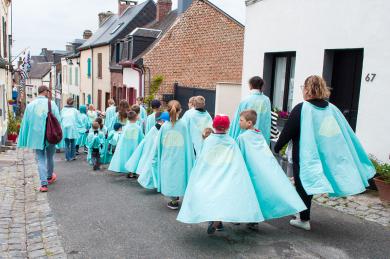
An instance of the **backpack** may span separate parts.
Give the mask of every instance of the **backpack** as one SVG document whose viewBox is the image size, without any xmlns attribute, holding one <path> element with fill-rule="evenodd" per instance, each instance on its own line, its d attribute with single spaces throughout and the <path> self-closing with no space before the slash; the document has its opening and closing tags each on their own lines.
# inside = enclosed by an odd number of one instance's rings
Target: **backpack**
<svg viewBox="0 0 390 259">
<path fill-rule="evenodd" d="M 62 135 L 63 137 L 61 126 L 57 119 L 52 112 L 51 107 L 51 101 L 49 98 L 48 103 L 48 112 L 46 122 L 46 137 L 47 141 L 51 144 L 58 144 L 62 139 Z"/>
</svg>

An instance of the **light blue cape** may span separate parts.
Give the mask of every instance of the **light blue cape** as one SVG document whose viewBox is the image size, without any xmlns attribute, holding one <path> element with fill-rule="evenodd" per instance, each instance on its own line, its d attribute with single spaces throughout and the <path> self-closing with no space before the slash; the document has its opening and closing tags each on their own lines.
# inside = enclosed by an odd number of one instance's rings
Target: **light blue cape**
<svg viewBox="0 0 390 259">
<path fill-rule="evenodd" d="M 158 165 L 157 167 L 158 171 L 157 175 L 159 180 L 158 189 L 163 195 L 177 197 L 183 196 L 186 188 L 189 177 L 193 164 L 194 154 L 189 132 L 184 121 L 182 120 L 178 120 L 173 127 L 171 122 L 166 122 L 160 129 L 158 140 Z"/>
<path fill-rule="evenodd" d="M 144 137 L 142 130 L 136 123 L 128 123 L 122 129 L 122 133 L 120 137 L 114 154 L 111 160 L 108 170 L 121 173 L 128 173 L 128 172 L 125 166 L 127 162 L 137 147 Z"/>
<path fill-rule="evenodd" d="M 226 134 L 211 134 L 205 141 L 201 151 L 193 169 L 177 220 L 186 223 L 198 223 L 208 221 L 243 222 L 259 222 L 264 220 L 260 210 L 258 200 L 243 158 L 237 145 L 233 139 Z"/>
<path fill-rule="evenodd" d="M 186 123 L 187 121 L 187 126 L 189 129 L 191 138 L 196 154 L 199 154 L 203 143 L 203 139 L 202 134 L 205 128 L 211 128 L 212 126 L 212 119 L 210 115 L 207 111 L 203 112 L 196 110 L 194 110 L 185 117 Z"/>
<path fill-rule="evenodd" d="M 270 144 L 271 120 L 271 106 L 269 98 L 262 93 L 255 93 L 250 95 L 244 100 L 240 104 L 236 112 L 229 131 L 229 135 L 234 139 L 235 139 L 244 131 L 240 129 L 239 123 L 240 119 L 240 113 L 245 110 L 252 109 L 256 111 L 257 115 L 257 121 L 255 127 L 261 131 L 268 145 Z"/>
<path fill-rule="evenodd" d="M 104 140 L 105 140 L 104 134 L 100 131 L 98 131 L 98 134 L 94 134 L 94 133 L 93 129 L 91 129 L 88 134 L 87 138 L 86 145 L 88 149 L 87 160 L 91 165 L 92 163 L 92 148 L 99 149 L 99 154 L 102 158 Z"/>
<path fill-rule="evenodd" d="M 273 155 L 262 134 L 254 130 L 247 130 L 238 137 L 237 141 L 246 164 L 256 193 L 260 208 L 265 220 L 287 216 L 305 210 L 306 207 L 285 173 Z"/>
<path fill-rule="evenodd" d="M 154 111 L 153 113 L 147 116 L 145 127 L 145 134 L 146 134 L 154 127 L 156 123 L 156 119 L 155 117 L 156 113 Z"/>
<path fill-rule="evenodd" d="M 357 194 L 365 191 L 365 187 L 368 186 L 368 180 L 375 175 L 375 170 L 368 156 L 351 128 L 343 115 L 334 105 L 330 104 L 325 108 L 320 108 L 304 101 L 302 108 L 301 115 L 300 156 L 300 178 L 303 186 L 308 194 L 313 194 L 328 193 L 332 196 L 340 197 Z"/>
<path fill-rule="evenodd" d="M 29 104 L 27 106 L 25 110 L 20 129 L 18 142 L 17 146 L 20 148 L 26 148 L 43 150 L 45 146 L 45 142 L 46 122 L 48 110 L 48 98 L 41 96 L 39 96 Z M 51 101 L 51 106 L 52 112 L 59 122 L 61 121 L 59 111 L 57 106 L 54 101 Z"/>
<path fill-rule="evenodd" d="M 63 139 L 75 139 L 77 140 L 80 136 L 79 130 L 79 126 L 81 123 L 81 119 L 79 111 L 75 108 L 74 107 L 70 107 L 64 106 L 66 107 L 63 107 L 60 114 L 61 118 L 61 126 L 63 133 Z"/>
<path fill-rule="evenodd" d="M 75 145 L 79 145 L 81 147 L 86 145 L 87 133 L 85 132 L 90 129 L 91 125 L 89 120 L 86 114 L 82 113 L 80 113 L 80 120 L 78 125 L 78 129 L 80 136 L 77 140 Z"/>
<path fill-rule="evenodd" d="M 93 123 L 98 116 L 96 111 L 92 111 L 88 110 L 87 113 L 87 115 L 91 124 Z"/>
<path fill-rule="evenodd" d="M 159 130 L 155 127 L 153 127 L 146 136 L 134 152 L 126 164 L 126 168 L 129 172 L 133 172 L 139 174 L 138 181 L 142 187 L 149 189 L 153 189 L 157 188 L 158 184 L 157 173 L 157 150 L 158 136 Z"/>
<path fill-rule="evenodd" d="M 109 131 L 113 130 L 113 120 L 115 119 L 116 113 L 116 106 L 113 105 L 109 107 L 106 110 L 105 116 L 104 125 L 107 129 Z"/>
</svg>

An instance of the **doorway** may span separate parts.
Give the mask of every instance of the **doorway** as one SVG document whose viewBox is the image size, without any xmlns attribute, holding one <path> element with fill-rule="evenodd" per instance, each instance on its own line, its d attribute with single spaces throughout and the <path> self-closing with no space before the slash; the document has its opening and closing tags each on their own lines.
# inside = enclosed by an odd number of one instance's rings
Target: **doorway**
<svg viewBox="0 0 390 259">
<path fill-rule="evenodd" d="M 363 59 L 364 49 L 338 49 L 336 50 L 325 50 L 323 76 L 327 83 L 332 89 L 329 101 L 338 107 L 344 115 L 353 130 L 355 131 L 356 127 L 358 112 L 360 90 L 362 73 Z"/>
</svg>

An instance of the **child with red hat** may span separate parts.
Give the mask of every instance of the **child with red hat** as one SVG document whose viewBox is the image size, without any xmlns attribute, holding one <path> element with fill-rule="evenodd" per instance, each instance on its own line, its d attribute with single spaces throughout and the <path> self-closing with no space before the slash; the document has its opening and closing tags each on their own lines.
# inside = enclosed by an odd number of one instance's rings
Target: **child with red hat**
<svg viewBox="0 0 390 259">
<path fill-rule="evenodd" d="M 224 115 L 217 115 L 213 122 L 213 128 L 216 131 L 206 138 L 191 174 L 190 179 L 184 197 L 182 206 L 177 219 L 182 222 L 191 224 L 205 222 L 209 222 L 207 233 L 212 234 L 217 230 L 223 230 L 222 221 L 238 223 L 243 222 L 259 222 L 264 220 L 260 210 L 255 191 L 253 186 L 243 158 L 236 142 L 227 133 L 230 123 L 228 116 Z"/>
</svg>

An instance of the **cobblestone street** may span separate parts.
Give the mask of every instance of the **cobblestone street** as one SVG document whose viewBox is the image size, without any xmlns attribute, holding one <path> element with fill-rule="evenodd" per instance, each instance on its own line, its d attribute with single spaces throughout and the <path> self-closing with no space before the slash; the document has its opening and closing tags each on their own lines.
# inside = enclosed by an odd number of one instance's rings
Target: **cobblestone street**
<svg viewBox="0 0 390 259">
<path fill-rule="evenodd" d="M 66 258 L 66 255 L 59 239 L 55 220 L 51 211 L 46 194 L 37 192 L 39 181 L 37 173 L 36 163 L 32 152 L 19 150 L 12 150 L 0 154 L 0 254 L 0 258 Z"/>
</svg>

